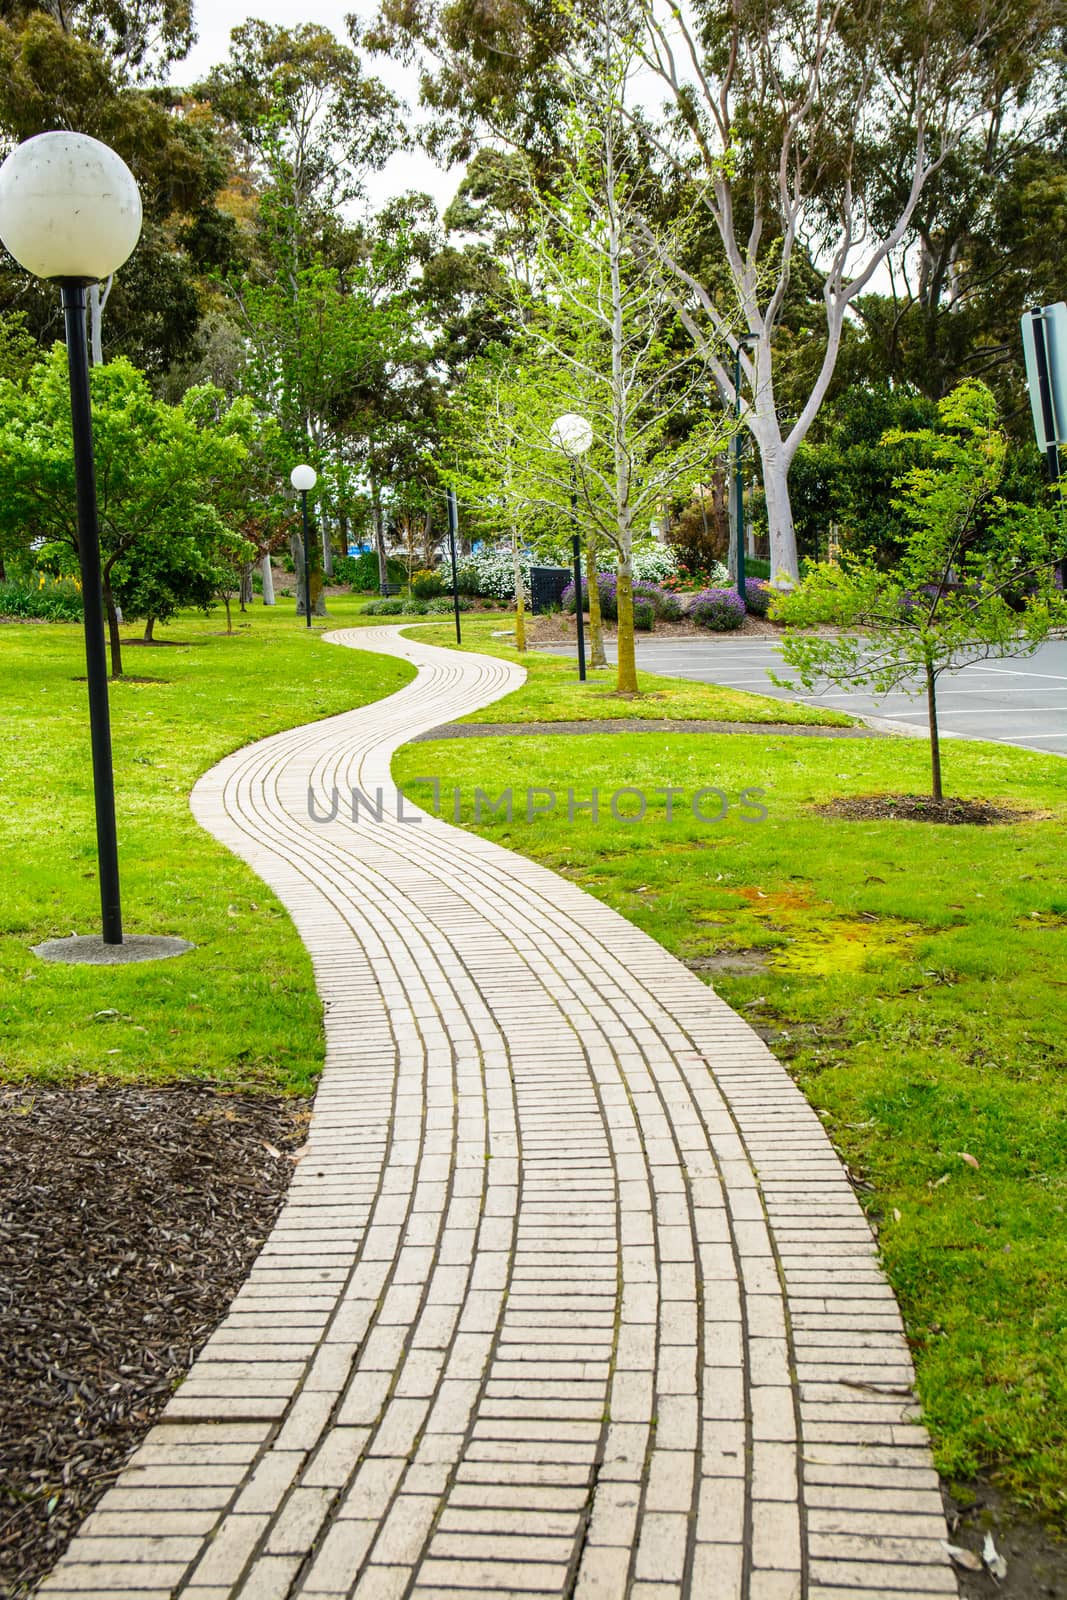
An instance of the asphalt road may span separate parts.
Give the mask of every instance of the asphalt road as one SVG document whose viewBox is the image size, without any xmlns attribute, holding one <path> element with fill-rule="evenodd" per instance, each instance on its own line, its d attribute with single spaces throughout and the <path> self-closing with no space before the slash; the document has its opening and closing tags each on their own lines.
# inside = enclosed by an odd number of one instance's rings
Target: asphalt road
<svg viewBox="0 0 1067 1600">
<path fill-rule="evenodd" d="M 941 677 L 938 697 L 939 723 L 942 734 L 1000 742 L 1067 757 L 1067 639 L 1045 643 L 1031 658 L 984 662 Z M 638 642 L 638 666 L 647 671 L 822 705 L 858 715 L 872 715 L 921 730 L 928 728 L 924 688 L 917 682 L 914 696 L 900 691 L 878 698 L 859 690 L 831 690 L 817 694 L 780 689 L 768 679 L 768 667 L 784 671 L 774 640 L 691 639 L 666 641 L 651 639 Z M 613 657 L 613 645 L 608 643 L 608 655 Z"/>
</svg>

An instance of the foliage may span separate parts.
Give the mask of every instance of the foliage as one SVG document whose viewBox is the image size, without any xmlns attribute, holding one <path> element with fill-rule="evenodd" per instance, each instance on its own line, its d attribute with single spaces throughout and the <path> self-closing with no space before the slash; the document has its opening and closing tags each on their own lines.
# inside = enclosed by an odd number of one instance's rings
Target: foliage
<svg viewBox="0 0 1067 1600">
<path fill-rule="evenodd" d="M 653 616 L 666 620 L 678 620 L 681 615 L 681 605 L 675 596 L 654 583 L 635 580 L 632 585 L 633 601 L 651 607 Z M 601 572 L 596 576 L 602 616 L 609 621 L 618 621 L 618 576 L 616 572 Z M 561 596 L 562 608 L 573 615 L 576 609 L 576 591 L 573 580 L 564 587 Z M 581 589 L 583 611 L 589 611 L 588 579 L 583 575 Z"/>
<path fill-rule="evenodd" d="M 376 616 L 425 615 L 428 610 L 428 603 L 415 599 L 406 599 L 398 597 L 385 597 L 366 603 L 361 609 L 361 615 Z"/>
<path fill-rule="evenodd" d="M 654 539 L 635 539 L 633 543 L 631 561 L 634 580 L 661 584 L 666 579 L 675 575 L 678 569 L 678 556 L 673 546 Z"/>
<path fill-rule="evenodd" d="M 377 552 L 367 551 L 355 557 L 334 557 L 334 574 L 336 582 L 347 583 L 356 593 L 376 590 L 379 586 L 379 568 Z M 390 557 L 388 563 L 388 582 L 393 583 L 403 583 L 407 580 L 403 563 L 397 558 Z"/>
<path fill-rule="evenodd" d="M 634 626 L 637 631 L 648 632 L 653 630 L 656 613 L 654 607 L 649 601 L 635 598 L 633 608 L 633 616 Z"/>
<path fill-rule="evenodd" d="M 216 508 L 240 476 L 247 452 L 245 439 L 254 427 L 247 401 L 219 409 L 220 396 L 191 390 L 182 406 L 171 406 L 153 397 L 147 379 L 123 358 L 92 371 L 91 380 L 103 588 L 111 629 L 113 674 L 122 672 L 114 605 L 126 605 L 131 615 L 164 617 L 182 603 L 203 604 L 203 583 L 223 544 L 237 540 Z M 45 543 L 38 563 L 55 574 L 77 572 L 77 540 L 69 384 L 65 351 L 58 345 L 32 372 L 25 388 L 0 381 L 0 544 L 18 529 Z"/>
<path fill-rule="evenodd" d="M 485 544 L 464 559 L 459 568 L 459 591 L 504 603 L 512 602 L 515 596 L 514 559 L 512 551 L 503 547 Z M 528 602 L 531 560 L 528 554 L 524 553 L 518 558 L 526 599 Z M 446 556 L 438 571 L 444 588 L 452 591 L 452 570 L 450 557 Z"/>
<path fill-rule="evenodd" d="M 757 578 L 746 578 L 745 585 L 745 605 L 749 614 L 764 617 L 768 614 L 769 608 L 776 591 L 767 581 Z"/>
<path fill-rule="evenodd" d="M 433 615 L 451 614 L 457 604 L 460 612 L 466 612 L 472 609 L 472 600 L 463 594 L 457 595 L 455 602 L 451 595 L 440 594 L 426 601 L 426 613 Z"/>
<path fill-rule="evenodd" d="M 428 600 L 440 595 L 445 587 L 443 579 L 439 573 L 434 571 L 424 569 L 415 572 L 412 576 L 410 586 L 412 595 L 421 600 Z"/>
<path fill-rule="evenodd" d="M 80 586 L 73 581 L 48 578 L 44 573 L 31 577 L 19 577 L 0 582 L 0 617 L 43 620 L 53 622 L 79 622 L 84 618 Z"/>
<path fill-rule="evenodd" d="M 938 428 L 887 434 L 886 445 L 908 444 L 920 458 L 899 480 L 895 505 L 907 523 L 906 543 L 897 565 L 883 571 L 872 554 L 851 557 L 843 566 L 816 564 L 797 591 L 775 599 L 773 615 L 793 625 L 783 641 L 783 659 L 808 689 L 819 682 L 869 684 L 877 694 L 915 683 L 926 692 L 929 712 L 933 799 L 942 799 L 940 752 L 936 712 L 937 679 L 945 672 L 978 660 L 1031 653 L 1067 611 L 1055 581 L 1055 564 L 1064 546 L 1064 528 L 1055 514 L 1005 501 L 998 493 L 1006 451 L 991 390 L 977 380 L 967 380 L 938 404 Z M 805 631 L 817 623 L 850 631 L 829 635 Z"/>
<path fill-rule="evenodd" d="M 708 588 L 694 595 L 687 604 L 686 615 L 699 626 L 718 632 L 732 631 L 742 626 L 746 613 L 745 604 L 735 590 L 726 588 Z"/>
</svg>

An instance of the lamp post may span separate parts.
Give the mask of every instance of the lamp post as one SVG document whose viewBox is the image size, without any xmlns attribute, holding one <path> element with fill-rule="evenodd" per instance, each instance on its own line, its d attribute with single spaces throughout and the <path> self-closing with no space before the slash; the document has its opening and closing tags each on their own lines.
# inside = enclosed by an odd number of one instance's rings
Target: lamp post
<svg viewBox="0 0 1067 1600">
<path fill-rule="evenodd" d="M 303 556 L 305 596 L 306 626 L 310 629 L 312 624 L 311 580 L 309 523 L 307 495 L 316 486 L 317 475 L 313 468 L 305 464 L 300 464 L 293 468 L 290 477 L 291 484 L 301 495 L 303 533 Z"/>
<path fill-rule="evenodd" d="M 737 592 L 742 601 L 746 600 L 744 505 L 742 462 L 743 449 L 740 428 L 741 404 L 741 351 L 744 346 L 749 346 L 757 342 L 758 336 L 749 331 L 736 335 L 734 366 L 734 409 L 735 427 L 734 442 L 735 496 L 735 556 Z"/>
<path fill-rule="evenodd" d="M 86 286 L 109 276 L 129 258 L 140 236 L 142 213 L 140 197 L 133 175 L 115 151 L 88 136 L 59 131 L 40 134 L 15 148 L 0 167 L 0 238 L 20 265 L 34 275 L 60 284 L 70 380 L 79 559 L 81 570 L 103 945 L 123 946 L 113 772 L 86 329 Z"/>
<path fill-rule="evenodd" d="M 551 424 L 550 437 L 554 445 L 568 457 L 571 471 L 571 506 L 572 520 L 577 530 L 577 461 L 589 448 L 593 439 L 593 429 L 587 419 L 577 413 L 565 413 Z M 572 536 L 572 553 L 575 588 L 579 681 L 586 681 L 586 668 L 582 595 L 581 542 L 579 533 L 575 531 Z"/>
<path fill-rule="evenodd" d="M 461 629 L 458 584 L 457 545 L 458 519 L 458 503 L 455 489 L 449 488 L 447 492 L 447 509 L 453 584 L 453 602 L 457 645 L 461 643 Z"/>
</svg>

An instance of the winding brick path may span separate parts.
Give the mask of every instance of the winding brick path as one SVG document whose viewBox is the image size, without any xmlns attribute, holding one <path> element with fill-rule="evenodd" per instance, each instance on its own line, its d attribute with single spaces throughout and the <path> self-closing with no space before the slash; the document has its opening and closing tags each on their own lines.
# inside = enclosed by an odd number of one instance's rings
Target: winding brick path
<svg viewBox="0 0 1067 1600">
<path fill-rule="evenodd" d="M 576 1595 L 581 1600 L 820 1600 L 955 1594 L 936 1479 L 910 1396 L 911 1369 L 895 1302 L 880 1272 L 870 1232 L 821 1124 L 758 1037 L 694 975 L 619 916 L 545 869 L 430 817 L 416 825 L 392 821 L 390 757 L 403 741 L 517 688 L 522 670 L 494 659 L 433 649 L 380 628 L 333 633 L 335 644 L 401 655 L 418 665 L 418 679 L 388 700 L 253 744 L 220 763 L 193 792 L 197 818 L 260 873 L 287 905 L 310 952 L 326 1010 L 327 1056 L 308 1145 L 280 1219 L 237 1299 L 164 1414 L 40 1591 L 54 1598 L 357 1596 L 364 1600 Z M 309 820 L 309 783 L 323 806 L 334 785 L 386 796 L 384 821 Z"/>
</svg>

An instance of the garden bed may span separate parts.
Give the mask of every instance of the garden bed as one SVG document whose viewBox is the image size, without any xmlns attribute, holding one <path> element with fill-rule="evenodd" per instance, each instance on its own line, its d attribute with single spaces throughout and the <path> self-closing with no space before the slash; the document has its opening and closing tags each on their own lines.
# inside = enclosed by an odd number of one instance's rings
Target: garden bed
<svg viewBox="0 0 1067 1600">
<path fill-rule="evenodd" d="M 150 1426 L 238 1291 L 280 1208 L 294 1165 L 288 1154 L 303 1142 L 310 1109 L 306 1100 L 221 1094 L 200 1084 L 157 1089 L 93 1084 L 75 1088 L 30 1087 L 0 1091 L 0 1366 L 5 1375 L 0 1392 L 0 1591 L 11 1597 L 24 1596 L 56 1561 L 72 1535 Z"/>
</svg>

